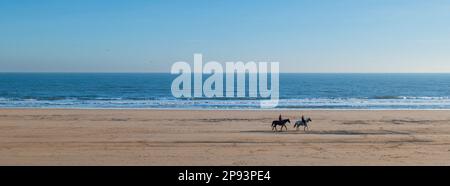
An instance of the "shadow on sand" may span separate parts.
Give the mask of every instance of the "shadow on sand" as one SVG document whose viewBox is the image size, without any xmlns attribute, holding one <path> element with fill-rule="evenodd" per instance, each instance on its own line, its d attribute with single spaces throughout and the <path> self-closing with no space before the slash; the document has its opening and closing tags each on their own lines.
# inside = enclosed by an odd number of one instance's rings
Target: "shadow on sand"
<svg viewBox="0 0 450 186">
<path fill-rule="evenodd" d="M 275 133 L 280 134 L 301 134 L 306 135 L 310 134 L 323 135 L 408 135 L 411 133 L 395 131 L 383 130 L 363 131 L 342 130 L 338 130 L 320 131 L 309 131 L 297 130 L 299 131 L 294 130 L 282 131 L 283 132 L 278 131 L 278 132 L 267 130 L 253 130 L 249 131 L 239 131 L 242 133 L 252 133 L 271 134 Z"/>
</svg>

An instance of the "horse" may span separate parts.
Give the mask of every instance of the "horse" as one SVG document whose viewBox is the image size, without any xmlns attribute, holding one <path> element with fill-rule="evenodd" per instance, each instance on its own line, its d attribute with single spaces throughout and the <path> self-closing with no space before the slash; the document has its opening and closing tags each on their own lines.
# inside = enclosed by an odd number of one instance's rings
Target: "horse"
<svg viewBox="0 0 450 186">
<path fill-rule="evenodd" d="M 306 121 L 304 122 L 301 120 L 296 121 L 295 125 L 294 123 L 294 129 L 295 127 L 297 131 L 298 130 L 300 126 L 304 126 L 304 131 L 306 131 L 306 127 L 309 131 L 308 123 L 313 121 L 309 118 L 308 118 L 304 120 Z"/>
<path fill-rule="evenodd" d="M 287 130 L 286 123 L 291 123 L 290 120 L 291 119 L 285 119 L 283 120 L 274 120 L 272 123 L 272 132 L 275 129 L 276 132 L 277 130 L 276 126 L 277 127 L 279 125 L 281 125 L 281 130 L 280 130 L 281 132 L 284 126 L 286 128 L 286 132 Z"/>
</svg>

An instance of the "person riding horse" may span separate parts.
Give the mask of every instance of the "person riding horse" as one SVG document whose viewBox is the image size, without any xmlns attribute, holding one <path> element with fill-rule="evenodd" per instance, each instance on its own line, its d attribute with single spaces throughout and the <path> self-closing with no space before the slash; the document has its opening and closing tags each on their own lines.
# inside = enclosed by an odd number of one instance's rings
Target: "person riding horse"
<svg viewBox="0 0 450 186">
<path fill-rule="evenodd" d="M 278 119 L 279 119 L 278 121 L 276 120 L 272 122 L 272 132 L 273 130 L 277 131 L 277 130 L 276 126 L 279 125 L 281 126 L 281 132 L 283 128 L 284 127 L 287 131 L 286 123 L 290 123 L 290 120 L 288 119 L 284 119 L 284 121 L 281 114 L 280 114 Z"/>
<path fill-rule="evenodd" d="M 306 120 L 303 114 L 300 121 L 295 122 L 294 127 L 295 128 L 298 130 L 299 127 L 302 126 L 304 127 L 304 131 L 306 131 L 306 129 L 310 130 L 309 129 L 308 123 L 313 121 L 310 119 L 312 118 L 306 118 Z"/>
</svg>

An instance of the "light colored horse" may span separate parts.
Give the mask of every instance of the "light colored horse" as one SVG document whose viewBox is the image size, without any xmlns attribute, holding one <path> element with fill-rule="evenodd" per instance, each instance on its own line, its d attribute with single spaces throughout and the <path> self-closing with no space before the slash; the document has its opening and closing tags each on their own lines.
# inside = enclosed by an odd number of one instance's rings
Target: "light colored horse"
<svg viewBox="0 0 450 186">
<path fill-rule="evenodd" d="M 306 131 L 307 128 L 309 131 L 308 123 L 313 121 L 309 118 L 306 118 L 304 123 L 302 120 L 300 120 L 296 121 L 295 126 L 294 124 L 294 129 L 295 127 L 297 131 L 301 125 L 302 126 L 304 127 L 304 131 Z"/>
</svg>

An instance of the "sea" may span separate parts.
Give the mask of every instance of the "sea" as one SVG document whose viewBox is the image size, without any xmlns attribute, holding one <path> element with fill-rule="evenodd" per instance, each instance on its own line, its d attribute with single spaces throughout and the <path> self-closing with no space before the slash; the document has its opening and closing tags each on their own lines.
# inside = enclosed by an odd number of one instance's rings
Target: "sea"
<svg viewBox="0 0 450 186">
<path fill-rule="evenodd" d="M 89 109 L 169 109 L 248 110 L 260 109 L 260 100 L 265 98 L 176 98 L 172 95 L 171 88 L 172 82 L 177 75 L 162 73 L 0 73 L 0 108 L 66 108 Z M 279 77 L 280 95 L 279 104 L 275 109 L 285 109 L 302 110 L 307 109 L 330 110 L 336 109 L 343 110 L 442 110 L 450 109 L 450 74 L 388 74 L 304 73 L 282 73 Z"/>
</svg>

